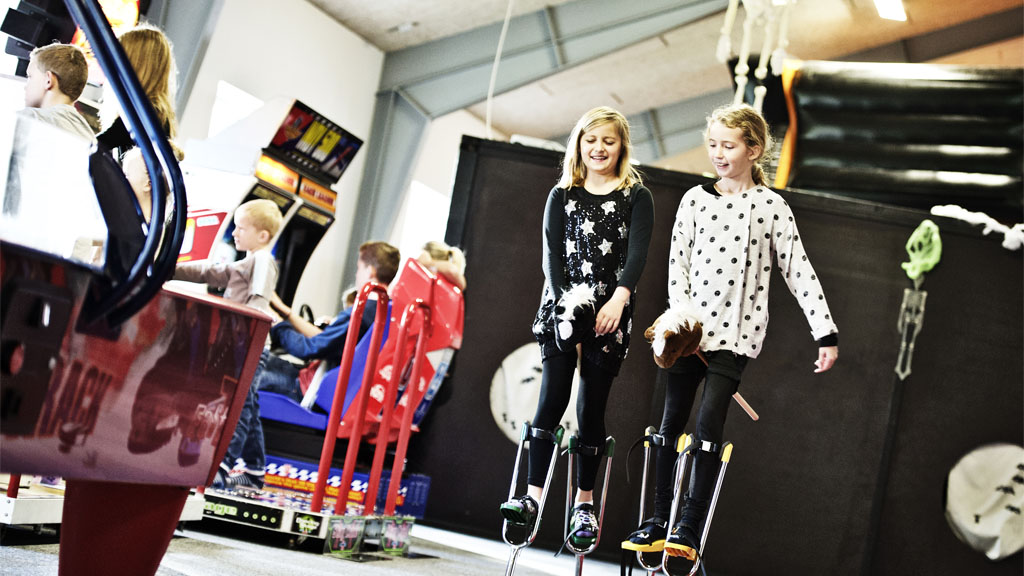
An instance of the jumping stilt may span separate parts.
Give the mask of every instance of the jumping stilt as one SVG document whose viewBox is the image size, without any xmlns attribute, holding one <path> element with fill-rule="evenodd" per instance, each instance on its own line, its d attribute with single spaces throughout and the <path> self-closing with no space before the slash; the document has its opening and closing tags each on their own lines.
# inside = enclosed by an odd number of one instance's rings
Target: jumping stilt
<svg viewBox="0 0 1024 576">
<path fill-rule="evenodd" d="M 534 542 L 539 529 L 540 522 L 554 470 L 564 430 L 560 425 L 553 431 L 549 431 L 533 428 L 528 421 L 522 428 L 507 502 L 501 506 L 501 510 L 504 517 L 502 532 L 502 538 L 511 548 L 506 567 L 506 576 L 511 576 L 515 569 L 515 564 L 521 550 Z M 520 518 L 519 511 L 509 506 L 515 497 L 524 448 L 528 439 L 532 443 L 533 439 L 552 442 L 554 446 L 540 502 L 536 503 L 535 515 L 531 526 L 527 518 Z M 511 525 L 518 525 L 523 527 L 524 537 L 520 540 L 510 534 L 510 519 L 514 520 Z M 523 497 L 526 498 L 532 500 L 528 495 Z"/>
<path fill-rule="evenodd" d="M 668 561 L 668 556 L 685 558 L 693 563 L 687 575 L 692 576 L 700 569 L 705 545 L 728 463 L 731 457 L 732 443 L 726 443 L 720 447 L 706 441 L 695 443 L 691 434 L 679 438 L 677 463 L 675 475 L 675 492 L 669 525 L 673 528 L 664 547 L 663 570 L 667 576 L 673 576 Z M 705 494 L 696 494 L 700 489 L 699 484 L 705 480 L 699 477 L 702 473 L 697 468 L 715 464 L 711 462 L 701 462 L 709 458 L 720 455 L 714 487 L 707 505 L 706 516 L 701 524 L 699 542 L 692 542 L 676 520 L 683 494 L 684 478 L 691 489 L 685 498 L 697 500 L 705 498 Z M 702 503 L 695 506 L 698 516 L 703 516 Z M 685 513 L 686 506 L 692 504 L 688 502 L 684 505 L 683 522 L 691 520 Z M 689 466 L 691 453 L 694 453 L 693 466 Z"/>
<path fill-rule="evenodd" d="M 568 469 L 565 520 L 565 538 L 563 546 L 573 553 L 576 558 L 576 575 L 581 576 L 584 557 L 592 552 L 599 545 L 608 488 L 610 483 L 610 476 L 615 444 L 615 439 L 611 436 L 607 437 L 603 448 L 603 452 L 606 462 L 599 510 L 597 514 L 597 530 L 592 537 L 581 537 L 572 531 L 571 520 L 574 511 L 572 504 L 574 495 L 573 478 L 575 474 L 575 458 L 577 454 L 598 457 L 602 455 L 602 448 L 598 446 L 589 446 L 581 443 L 575 435 L 570 437 L 567 452 Z"/>
<path fill-rule="evenodd" d="M 662 569 L 663 552 L 665 541 L 663 537 L 644 544 L 640 544 L 627 539 L 620 544 L 623 550 L 635 552 L 638 564 L 651 576 Z M 643 438 L 644 446 L 643 474 L 641 480 L 641 488 L 639 510 L 639 521 L 642 527 L 645 520 L 645 515 L 648 477 L 650 466 L 652 448 L 665 445 L 665 437 L 657 433 L 657 429 L 650 425 L 646 430 Z M 631 559 L 628 555 L 623 558 L 621 570 L 624 575 L 627 563 L 631 563 Z M 645 556 L 652 554 L 656 557 L 656 562 Z"/>
</svg>

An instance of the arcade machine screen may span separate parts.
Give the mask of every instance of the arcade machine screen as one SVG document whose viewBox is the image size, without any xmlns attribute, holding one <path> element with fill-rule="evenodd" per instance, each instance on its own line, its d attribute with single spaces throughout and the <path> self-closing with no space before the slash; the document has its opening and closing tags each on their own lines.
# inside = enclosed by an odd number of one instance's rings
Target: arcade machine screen
<svg viewBox="0 0 1024 576">
<path fill-rule="evenodd" d="M 313 179 L 329 185 L 337 181 L 342 175 L 362 145 L 361 140 L 300 102 L 296 101 L 275 134 L 266 152 L 281 159 Z"/>
<path fill-rule="evenodd" d="M 280 264 L 277 292 L 285 302 L 291 303 L 303 271 L 313 251 L 334 220 L 336 193 L 330 188 L 343 174 L 362 145 L 361 140 L 299 101 L 295 101 L 264 153 L 297 171 L 301 177 L 297 192 L 303 203 L 286 225 L 275 245 L 275 255 Z"/>
</svg>

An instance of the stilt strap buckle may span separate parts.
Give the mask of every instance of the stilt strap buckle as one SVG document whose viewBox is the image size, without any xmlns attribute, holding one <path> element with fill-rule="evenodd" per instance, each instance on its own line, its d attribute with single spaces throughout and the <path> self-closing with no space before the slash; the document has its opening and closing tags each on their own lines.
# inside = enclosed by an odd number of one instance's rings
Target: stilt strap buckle
<svg viewBox="0 0 1024 576">
<path fill-rule="evenodd" d="M 530 427 L 530 437 L 534 439 L 545 440 L 558 444 L 559 440 L 555 432 L 535 427 Z"/>
<path fill-rule="evenodd" d="M 664 446 L 666 442 L 665 437 L 660 434 L 655 433 L 644 436 L 642 439 L 645 444 L 649 446 Z"/>
<path fill-rule="evenodd" d="M 715 454 L 719 453 L 721 449 L 721 445 L 707 441 L 703 441 L 703 440 L 698 442 L 697 446 L 699 450 Z"/>
<path fill-rule="evenodd" d="M 604 447 L 605 446 L 590 446 L 577 441 L 576 446 L 570 445 L 570 451 L 574 452 L 581 455 L 596 456 L 600 455 Z"/>
</svg>

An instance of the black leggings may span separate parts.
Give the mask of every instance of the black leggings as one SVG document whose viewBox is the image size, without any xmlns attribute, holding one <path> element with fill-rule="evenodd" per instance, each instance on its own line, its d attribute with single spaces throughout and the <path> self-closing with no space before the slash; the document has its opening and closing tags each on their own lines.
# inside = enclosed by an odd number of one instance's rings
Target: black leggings
<svg viewBox="0 0 1024 576">
<path fill-rule="evenodd" d="M 578 454 L 576 470 L 577 486 L 582 491 L 593 490 L 606 436 L 604 416 L 608 398 L 614 375 L 585 358 L 580 363 L 581 376 L 576 409 L 579 428 L 579 440 L 581 444 L 600 448 L 598 455 Z M 532 422 L 533 427 L 550 431 L 558 426 L 570 400 L 573 378 L 577 363 L 577 353 L 574 351 L 550 357 L 543 362 L 542 386 L 536 414 Z M 553 443 L 537 439 L 530 439 L 528 483 L 534 486 L 543 486 L 547 475 L 553 448 Z"/>
<path fill-rule="evenodd" d="M 697 417 L 696 440 L 722 445 L 725 422 L 732 395 L 738 390 L 741 375 L 749 358 L 726 351 L 712 351 L 704 353 L 710 364 L 706 367 L 697 355 L 682 358 L 671 368 L 658 370 L 657 379 L 665 388 L 665 402 L 663 416 L 659 433 L 665 437 L 667 443 L 656 451 L 655 515 L 665 520 L 669 518 L 673 493 L 674 465 L 677 457 L 676 444 L 686 425 L 694 403 L 697 388 L 703 378 L 705 382 Z"/>
</svg>

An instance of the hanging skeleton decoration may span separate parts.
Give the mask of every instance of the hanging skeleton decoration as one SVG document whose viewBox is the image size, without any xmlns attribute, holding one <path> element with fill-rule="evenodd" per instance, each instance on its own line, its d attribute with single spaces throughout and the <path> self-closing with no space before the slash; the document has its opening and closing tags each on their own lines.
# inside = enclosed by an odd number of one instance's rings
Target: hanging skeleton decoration
<svg viewBox="0 0 1024 576">
<path fill-rule="evenodd" d="M 748 81 L 750 50 L 754 28 L 761 28 L 764 32 L 763 42 L 758 64 L 754 72 L 757 83 L 754 90 L 755 98 L 753 107 L 760 112 L 767 92 L 764 82 L 767 76 L 770 62 L 773 75 L 780 75 L 788 44 L 788 21 L 791 7 L 797 0 L 742 0 L 745 14 L 737 64 L 734 70 L 736 86 L 734 104 L 739 104 L 743 102 Z M 720 62 L 727 63 L 732 55 L 731 35 L 740 0 L 730 0 L 722 29 L 716 54 Z"/>
<path fill-rule="evenodd" d="M 911 373 L 911 363 L 916 339 L 922 327 L 927 293 L 920 288 L 924 280 L 924 274 L 934 268 L 941 258 L 942 245 L 938 227 L 933 221 L 925 219 L 908 239 L 906 246 L 910 261 L 901 264 L 907 275 L 914 283 L 914 288 L 905 288 L 897 326 L 901 336 L 900 349 L 895 372 L 902 381 Z"/>
</svg>

